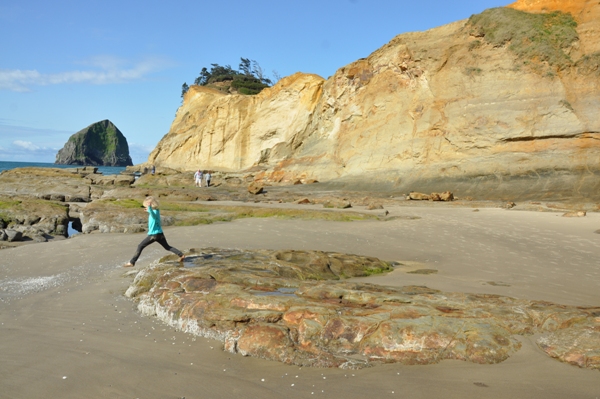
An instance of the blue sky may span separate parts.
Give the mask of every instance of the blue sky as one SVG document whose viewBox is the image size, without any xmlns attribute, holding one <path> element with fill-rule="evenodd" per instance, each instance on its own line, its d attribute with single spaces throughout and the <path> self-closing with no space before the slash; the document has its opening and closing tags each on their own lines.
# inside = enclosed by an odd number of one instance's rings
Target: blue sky
<svg viewBox="0 0 600 399">
<path fill-rule="evenodd" d="M 489 8 L 507 5 L 512 1 L 480 0 L 410 0 L 309 0 L 294 2 L 264 0 L 238 1 L 74 0 L 1 0 L 0 5 L 0 161 L 54 162 L 56 154 L 71 135 L 95 122 L 110 119 L 126 135 L 134 164 L 146 161 L 148 154 L 168 131 L 181 101 L 181 87 L 184 82 L 192 84 L 202 68 L 214 63 L 238 69 L 240 57 L 256 60 L 268 76 L 285 76 L 298 72 L 315 73 L 325 78 L 334 74 L 337 69 L 371 53 L 401 33 L 425 30 L 466 18 Z"/>
</svg>

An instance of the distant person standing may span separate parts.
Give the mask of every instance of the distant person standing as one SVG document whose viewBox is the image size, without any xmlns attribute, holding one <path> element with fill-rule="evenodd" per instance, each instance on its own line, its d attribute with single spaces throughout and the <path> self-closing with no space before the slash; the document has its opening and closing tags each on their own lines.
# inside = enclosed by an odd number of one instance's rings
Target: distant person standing
<svg viewBox="0 0 600 399">
<path fill-rule="evenodd" d="M 210 171 L 207 171 L 204 176 L 205 176 L 206 186 L 207 187 L 211 186 L 210 185 L 211 177 Z"/>
<path fill-rule="evenodd" d="M 195 181 L 195 185 L 198 187 L 202 187 L 202 183 L 203 175 L 202 171 L 200 169 L 195 172 L 194 177 Z"/>
<path fill-rule="evenodd" d="M 155 166 L 153 165 L 151 170 L 151 174 L 154 175 L 155 173 Z"/>
<path fill-rule="evenodd" d="M 146 209 L 149 215 L 148 218 L 148 235 L 138 246 L 133 258 L 123 267 L 133 267 L 141 254 L 144 248 L 153 243 L 157 242 L 163 246 L 163 248 L 174 253 L 179 256 L 179 262 L 183 262 L 185 258 L 184 254 L 176 248 L 169 245 L 163 233 L 161 225 L 159 206 L 158 202 L 154 197 L 150 196 L 144 200 L 143 205 Z"/>
</svg>

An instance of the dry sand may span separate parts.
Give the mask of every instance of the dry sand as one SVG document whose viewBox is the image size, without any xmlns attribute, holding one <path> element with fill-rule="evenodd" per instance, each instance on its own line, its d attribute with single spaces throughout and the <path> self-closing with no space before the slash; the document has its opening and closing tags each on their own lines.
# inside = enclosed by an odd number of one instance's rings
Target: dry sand
<svg viewBox="0 0 600 399">
<path fill-rule="evenodd" d="M 523 348 L 506 361 L 496 365 L 481 365 L 451 360 L 428 366 L 385 365 L 361 370 L 315 369 L 294 366 L 222 352 L 220 342 L 187 335 L 136 313 L 135 304 L 122 295 L 132 279 L 120 265 L 127 261 L 144 234 L 91 234 L 48 243 L 28 245 L 0 251 L 0 398 L 311 398 L 315 397 L 354 398 L 600 398 L 600 372 L 576 368 L 549 358 L 535 346 L 535 337 L 522 337 Z M 600 235 L 594 233 L 600 226 L 600 213 L 581 218 L 563 218 L 561 214 L 484 209 L 403 206 L 389 209 L 392 215 L 421 217 L 413 220 L 340 222 L 245 219 L 229 223 L 165 229 L 169 243 L 183 250 L 210 246 L 230 248 L 313 249 L 370 255 L 406 263 L 390 274 L 367 279 L 371 282 L 389 285 L 417 284 L 448 291 L 493 293 L 521 298 L 541 299 L 563 304 L 600 306 Z M 157 245 L 147 247 L 135 269 L 142 268 L 167 252 Z M 424 268 L 439 270 L 437 274 L 423 275 L 406 272 Z"/>
</svg>

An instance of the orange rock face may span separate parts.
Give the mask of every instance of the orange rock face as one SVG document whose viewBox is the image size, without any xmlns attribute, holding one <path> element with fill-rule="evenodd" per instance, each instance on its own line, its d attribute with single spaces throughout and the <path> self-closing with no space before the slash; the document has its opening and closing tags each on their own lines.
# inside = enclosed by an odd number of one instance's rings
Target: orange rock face
<svg viewBox="0 0 600 399">
<path fill-rule="evenodd" d="M 515 9 L 533 13 L 559 11 L 572 14 L 572 15 L 579 25 L 577 30 L 581 40 L 581 53 L 588 54 L 600 51 L 600 40 L 597 39 L 600 35 L 600 3 L 595 0 L 519 0 L 507 6 Z"/>
<path fill-rule="evenodd" d="M 571 13 L 577 20 L 581 15 L 585 9 L 590 7 L 592 2 L 598 3 L 597 1 L 585 0 L 519 0 L 507 6 L 508 7 L 527 12 L 542 12 L 561 11 L 567 13 Z"/>
</svg>

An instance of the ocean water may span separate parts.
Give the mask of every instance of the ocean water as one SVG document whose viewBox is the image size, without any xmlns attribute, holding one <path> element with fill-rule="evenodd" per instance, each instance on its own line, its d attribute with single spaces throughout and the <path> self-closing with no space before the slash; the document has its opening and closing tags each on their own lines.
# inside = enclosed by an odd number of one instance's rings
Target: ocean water
<svg viewBox="0 0 600 399">
<path fill-rule="evenodd" d="M 0 161 L 0 173 L 4 171 L 17 168 L 30 167 L 39 167 L 58 168 L 62 168 L 67 169 L 81 167 L 77 165 L 61 165 L 50 163 L 26 162 L 12 162 Z M 127 168 L 123 167 L 98 166 L 98 171 L 104 175 L 119 174 Z"/>
</svg>

